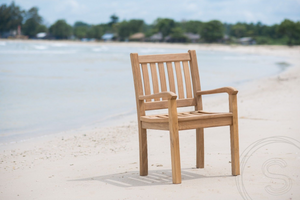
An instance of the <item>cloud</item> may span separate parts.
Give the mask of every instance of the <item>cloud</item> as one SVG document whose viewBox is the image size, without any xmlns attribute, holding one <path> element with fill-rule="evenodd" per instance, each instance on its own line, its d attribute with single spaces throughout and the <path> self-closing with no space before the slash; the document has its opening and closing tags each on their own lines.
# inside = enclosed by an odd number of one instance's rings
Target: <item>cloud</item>
<svg viewBox="0 0 300 200">
<path fill-rule="evenodd" d="M 80 9 L 80 4 L 75 0 L 68 0 L 66 1 L 61 4 L 61 8 L 65 11 L 65 10 L 69 10 L 69 8 L 71 12 L 75 12 L 75 13 L 79 11 L 80 11 L 81 7 Z"/>
<path fill-rule="evenodd" d="M 55 4 L 55 10 L 57 13 L 66 14 L 77 14 L 79 15 L 89 10 L 85 4 L 84 3 L 80 3 L 76 0 L 65 0 L 60 3 Z"/>
<path fill-rule="evenodd" d="M 111 14 L 117 14 L 121 19 L 143 19 L 148 23 L 152 23 L 157 17 L 166 17 L 175 19 L 176 21 L 187 20 L 196 20 L 207 21 L 215 19 L 225 22 L 234 23 L 239 22 L 256 22 L 260 21 L 267 24 L 279 23 L 286 18 L 296 21 L 300 21 L 300 0 L 239 0 L 171 0 L 110 0 L 106 1 L 100 0 L 39 0 L 15 0 L 15 3 L 22 6 L 23 8 L 28 9 L 33 6 L 38 6 L 40 9 L 40 14 L 51 23 L 55 22 L 58 19 L 65 19 L 72 24 L 76 21 L 79 20 L 94 24 L 107 23 Z M 10 3 L 12 0 L 0 0 L 3 3 Z"/>
</svg>

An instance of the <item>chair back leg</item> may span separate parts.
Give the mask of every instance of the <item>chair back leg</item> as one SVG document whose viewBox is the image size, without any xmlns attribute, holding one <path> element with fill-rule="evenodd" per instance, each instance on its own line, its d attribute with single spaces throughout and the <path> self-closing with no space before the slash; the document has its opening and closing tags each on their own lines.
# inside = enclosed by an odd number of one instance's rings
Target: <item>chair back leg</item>
<svg viewBox="0 0 300 200">
<path fill-rule="evenodd" d="M 148 174 L 148 163 L 147 146 L 147 133 L 146 129 L 142 129 L 140 125 L 139 130 L 139 148 L 140 166 L 140 175 L 143 176 L 147 176 Z"/>
</svg>

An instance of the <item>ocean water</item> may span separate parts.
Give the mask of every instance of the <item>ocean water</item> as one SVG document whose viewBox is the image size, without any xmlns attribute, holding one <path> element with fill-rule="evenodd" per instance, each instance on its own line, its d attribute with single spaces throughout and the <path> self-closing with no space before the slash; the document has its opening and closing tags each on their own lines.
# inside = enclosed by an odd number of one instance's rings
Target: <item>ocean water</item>
<svg viewBox="0 0 300 200">
<path fill-rule="evenodd" d="M 0 143 L 16 141 L 78 128 L 95 123 L 104 123 L 121 115 L 127 115 L 135 112 L 135 101 L 133 81 L 129 53 L 136 52 L 142 54 L 180 53 L 188 51 L 185 49 L 170 49 L 156 48 L 113 46 L 100 43 L 95 45 L 62 43 L 20 42 L 0 41 Z M 197 55 L 202 89 L 209 89 L 226 86 L 233 86 L 238 87 L 246 82 L 279 73 L 282 69 L 278 63 L 285 62 L 285 58 L 269 56 L 210 51 L 197 51 Z"/>
</svg>

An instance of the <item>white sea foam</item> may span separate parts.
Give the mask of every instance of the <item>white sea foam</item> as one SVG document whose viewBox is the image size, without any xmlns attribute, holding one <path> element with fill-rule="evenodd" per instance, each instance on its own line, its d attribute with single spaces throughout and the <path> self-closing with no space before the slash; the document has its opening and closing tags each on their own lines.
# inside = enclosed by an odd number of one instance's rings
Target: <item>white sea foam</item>
<svg viewBox="0 0 300 200">
<path fill-rule="evenodd" d="M 48 49 L 48 47 L 44 45 L 34 45 L 34 48 L 39 50 L 43 50 Z"/>
<path fill-rule="evenodd" d="M 92 50 L 96 52 L 105 51 L 109 50 L 107 49 L 109 48 L 105 46 L 101 46 L 97 48 L 93 48 Z"/>
<path fill-rule="evenodd" d="M 75 51 L 70 50 L 68 51 L 50 51 L 46 49 L 43 49 L 43 51 L 31 50 L 25 50 L 19 51 L 21 50 L 15 51 L 17 50 L 0 50 L 0 53 L 3 54 L 16 54 L 21 55 L 23 54 L 25 55 L 29 54 L 31 55 L 38 54 L 36 55 L 41 54 L 46 54 L 50 55 L 55 54 L 53 55 L 58 54 L 73 54 L 77 52 Z"/>
<path fill-rule="evenodd" d="M 63 43 L 55 43 L 51 44 L 51 46 L 56 47 L 62 47 L 69 46 L 67 44 Z"/>
<path fill-rule="evenodd" d="M 148 48 L 146 49 L 141 49 L 141 51 L 139 52 L 146 53 L 157 53 L 158 52 L 159 53 L 163 53 L 167 51 L 164 49 L 160 49 Z"/>
<path fill-rule="evenodd" d="M 256 59 L 259 57 L 256 55 L 250 55 L 246 56 L 223 56 L 222 59 L 227 60 L 248 60 L 252 58 L 252 59 Z"/>
</svg>

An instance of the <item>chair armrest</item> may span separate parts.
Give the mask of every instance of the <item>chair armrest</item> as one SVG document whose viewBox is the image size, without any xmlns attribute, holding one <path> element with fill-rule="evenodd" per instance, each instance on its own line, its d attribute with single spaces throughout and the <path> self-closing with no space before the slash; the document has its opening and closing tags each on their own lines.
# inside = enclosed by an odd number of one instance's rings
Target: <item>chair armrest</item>
<svg viewBox="0 0 300 200">
<path fill-rule="evenodd" d="M 223 87 L 221 88 L 214 89 L 210 90 L 202 91 L 197 91 L 197 96 L 202 95 L 209 94 L 224 93 L 228 93 L 230 95 L 234 95 L 238 93 L 238 90 L 232 87 Z"/>
<path fill-rule="evenodd" d="M 151 99 L 160 98 L 167 98 L 169 100 L 176 99 L 177 97 L 177 95 L 175 93 L 171 92 L 160 92 L 162 93 L 158 93 L 149 95 L 144 95 L 146 96 L 141 95 L 139 96 L 139 100 Z"/>
</svg>

